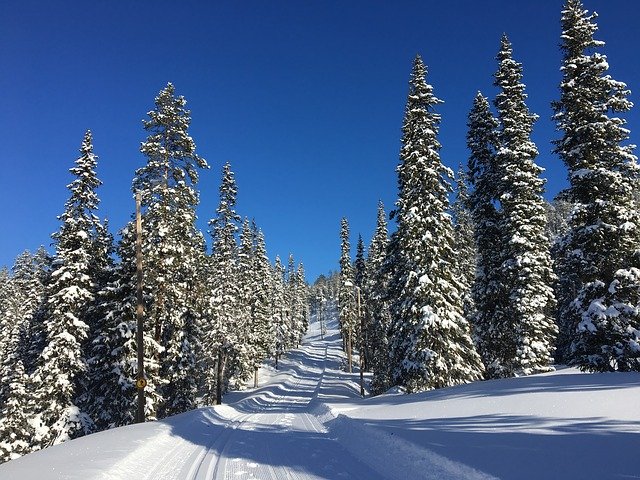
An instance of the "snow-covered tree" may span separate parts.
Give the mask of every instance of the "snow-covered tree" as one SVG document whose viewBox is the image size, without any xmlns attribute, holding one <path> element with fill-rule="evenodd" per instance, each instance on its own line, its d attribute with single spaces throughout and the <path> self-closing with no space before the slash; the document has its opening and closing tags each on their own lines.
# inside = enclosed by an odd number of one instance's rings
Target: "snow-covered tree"
<svg viewBox="0 0 640 480">
<path fill-rule="evenodd" d="M 45 322 L 45 303 L 46 287 L 50 280 L 53 258 L 42 245 L 34 254 L 32 258 L 32 262 L 33 274 L 29 275 L 29 290 L 27 294 L 31 299 L 31 305 L 35 307 L 27 319 L 27 324 L 24 331 L 23 344 L 22 350 L 24 354 L 22 358 L 25 371 L 29 375 L 36 370 L 40 355 L 44 348 L 46 339 Z"/>
<path fill-rule="evenodd" d="M 209 281 L 209 300 L 204 327 L 204 350 L 209 358 L 208 362 L 205 401 L 220 404 L 225 387 L 224 382 L 229 360 L 239 346 L 238 332 L 240 291 L 238 265 L 238 246 L 235 237 L 240 219 L 235 210 L 237 190 L 234 174 L 229 163 L 223 167 L 219 206 L 216 210 L 216 216 L 209 222 L 213 245 Z"/>
<path fill-rule="evenodd" d="M 285 269 L 279 256 L 276 256 L 274 266 L 272 270 L 272 281 L 271 285 L 272 291 L 272 338 L 274 338 L 274 345 L 273 349 L 277 368 L 278 358 L 285 352 L 285 341 L 289 334 L 289 324 L 287 319 L 289 314 L 287 308 L 285 291 L 286 287 L 285 276 Z"/>
<path fill-rule="evenodd" d="M 476 274 L 471 291 L 475 311 L 471 321 L 475 343 L 485 365 L 490 367 L 496 357 L 501 333 L 494 324 L 494 318 L 506 301 L 499 274 L 501 245 L 501 238 L 499 229 L 500 215 L 497 205 L 499 179 L 495 158 L 498 122 L 491 112 L 489 101 L 479 91 L 475 98 L 468 119 L 467 146 L 470 152 L 468 167 L 471 190 L 469 196 L 469 206 L 474 225 L 474 234 L 476 253 Z"/>
<path fill-rule="evenodd" d="M 47 288 L 46 319 L 46 341 L 36 379 L 37 386 L 36 402 L 41 412 L 36 420 L 41 422 L 46 433 L 35 441 L 40 445 L 45 446 L 59 443 L 93 431 L 93 424 L 88 415 L 79 409 L 78 402 L 82 384 L 86 379 L 87 364 L 84 354 L 84 347 L 89 334 L 88 313 L 95 299 L 97 274 L 93 268 L 100 222 L 95 213 L 99 203 L 96 189 L 101 183 L 96 174 L 97 157 L 93 152 L 91 131 L 86 131 L 80 150 L 80 155 L 71 171 L 75 178 L 68 187 L 71 193 L 61 217 L 61 229 L 54 234 L 56 253 L 50 282 Z"/>
<path fill-rule="evenodd" d="M 500 89 L 495 101 L 499 124 L 497 139 L 499 147 L 495 156 L 498 175 L 498 199 L 502 210 L 498 226 L 502 239 L 499 243 L 501 250 L 499 274 L 507 301 L 502 307 L 499 315 L 494 318 L 494 329 L 500 332 L 500 349 L 488 369 L 493 376 L 509 376 L 544 372 L 552 369 L 554 344 L 557 330 L 553 316 L 555 301 L 552 286 L 554 279 L 550 254 L 550 245 L 546 233 L 546 213 L 543 197 L 544 181 L 539 177 L 543 169 L 534 162 L 538 152 L 530 137 L 533 125 L 538 116 L 530 113 L 525 102 L 527 97 L 522 79 L 522 66 L 513 60 L 512 47 L 507 37 L 502 36 L 500 50 L 497 56 L 499 67 L 495 75 L 495 85 Z"/>
<path fill-rule="evenodd" d="M 340 240 L 341 240 L 340 273 L 340 283 L 338 301 L 340 325 L 343 341 L 343 345 L 348 354 L 352 352 L 356 326 L 356 308 L 354 298 L 354 274 L 350 256 L 349 225 L 347 218 L 342 218 L 341 223 Z"/>
<path fill-rule="evenodd" d="M 188 131 L 191 121 L 184 97 L 176 95 L 174 86 L 170 83 L 156 96 L 154 109 L 148 113 L 148 119 L 142 123 L 149 135 L 139 148 L 148 161 L 145 166 L 137 170 L 133 183 L 133 190 L 140 193 L 143 212 L 143 250 L 145 265 L 145 286 L 148 292 L 147 319 L 154 332 L 154 338 L 163 348 L 160 359 L 163 384 L 157 386 L 163 399 L 156 412 L 161 417 L 182 412 L 195 407 L 197 367 L 194 355 L 197 348 L 197 305 L 193 291 L 198 281 L 198 269 L 204 258 L 204 239 L 195 224 L 196 216 L 195 209 L 199 201 L 197 187 L 200 169 L 208 168 L 206 161 L 197 155 L 195 144 Z"/>
<path fill-rule="evenodd" d="M 254 244 L 253 261 L 253 271 L 254 275 L 253 288 L 253 293 L 251 301 L 251 337 L 255 355 L 252 360 L 255 374 L 263 360 L 274 354 L 275 337 L 272 322 L 273 296 L 273 287 L 271 266 L 267 254 L 264 235 L 253 223 L 252 227 Z"/>
<path fill-rule="evenodd" d="M 13 368 L 9 377 L 6 398 L 0 411 L 0 463 L 14 459 L 31 452 L 33 448 L 32 443 L 35 432 L 34 428 L 30 421 L 32 412 L 27 409 L 31 402 L 31 393 L 28 389 L 29 379 L 25 372 L 21 359 L 14 359 Z"/>
<path fill-rule="evenodd" d="M 376 229 L 369 246 L 366 264 L 366 282 L 364 288 L 365 296 L 367 300 L 367 310 L 368 318 L 365 335 L 368 347 L 368 366 L 373 372 L 373 378 L 371 384 L 371 389 L 374 394 L 382 393 L 392 386 L 389 357 L 389 348 L 387 335 L 391 320 L 389 308 L 388 287 L 389 275 L 387 259 L 388 233 L 386 214 L 382 201 L 378 203 Z"/>
<path fill-rule="evenodd" d="M 614 80 L 607 72 L 609 67 L 606 56 L 598 51 L 605 43 L 594 38 L 597 27 L 595 13 L 589 14 L 579 0 L 567 0 L 562 13 L 562 76 L 559 101 L 554 102 L 555 120 L 563 136 L 555 142 L 555 150 L 568 168 L 569 186 L 562 196 L 573 205 L 568 232 L 561 241 L 558 270 L 560 276 L 566 276 L 561 286 L 559 317 L 561 324 L 560 347 L 569 346 L 564 353 L 571 363 L 589 371 L 640 370 L 640 265 L 638 211 L 634 196 L 638 175 L 637 157 L 633 154 L 634 146 L 627 143 L 630 133 L 625 127 L 625 120 L 617 114 L 630 111 L 629 91 L 624 83 Z"/>
<path fill-rule="evenodd" d="M 433 110 L 441 101 L 434 96 L 432 87 L 426 83 L 426 67 L 418 55 L 413 65 L 403 127 L 403 134 L 398 171 L 399 196 L 394 214 L 398 226 L 391 251 L 393 270 L 390 288 L 394 295 L 392 300 L 391 353 L 395 368 L 393 374 L 395 383 L 405 386 L 408 391 L 417 391 L 447 386 L 479 379 L 482 375 L 482 364 L 471 339 L 469 326 L 462 314 L 461 284 L 455 277 L 455 258 L 453 226 L 448 212 L 450 207 L 448 197 L 452 172 L 441 163 L 439 156 L 440 145 L 437 139 L 440 116 Z"/>
</svg>

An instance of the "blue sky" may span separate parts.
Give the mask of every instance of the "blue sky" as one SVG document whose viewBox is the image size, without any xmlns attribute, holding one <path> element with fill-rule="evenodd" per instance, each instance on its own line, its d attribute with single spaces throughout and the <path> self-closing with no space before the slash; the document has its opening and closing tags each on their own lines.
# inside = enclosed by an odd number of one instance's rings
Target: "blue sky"
<svg viewBox="0 0 640 480">
<path fill-rule="evenodd" d="M 210 2 L 157 0 L 153 2 L 47 2 L 23 0 L 3 3 L 0 16 L 0 216 L 0 265 L 10 265 L 21 251 L 49 244 L 68 195 L 66 187 L 85 129 L 92 129 L 99 162 L 101 216 L 107 216 L 114 233 L 126 223 L 133 210 L 131 183 L 134 170 L 145 162 L 138 148 L 146 136 L 141 124 L 159 91 L 170 81 L 187 100 L 193 118 L 190 133 L 212 169 L 201 174 L 200 227 L 206 232 L 206 221 L 215 213 L 222 165 L 229 160 L 239 185 L 238 214 L 254 218 L 265 233 L 270 257 L 292 254 L 306 265 L 308 279 L 338 268 L 340 217 L 350 218 L 353 246 L 360 232 L 367 243 L 373 233 L 378 198 L 390 209 L 397 195 L 396 174 L 401 125 L 412 58 L 419 52 L 429 68 L 428 81 L 442 100 L 441 157 L 452 168 L 467 160 L 465 119 L 477 90 L 493 99 L 492 76 L 501 33 L 506 32 L 514 45 L 514 57 L 523 64 L 530 109 L 541 116 L 532 135 L 540 150 L 539 163 L 544 167 L 549 199 L 565 185 L 566 171 L 551 151 L 550 141 L 558 136 L 551 121 L 551 101 L 557 98 L 560 60 L 559 43 L 561 1 L 466 0 L 398 2 L 372 1 L 278 1 Z M 613 78 L 628 83 L 638 104 L 639 73 L 637 20 L 640 16 L 640 2 L 624 0 L 586 0 L 586 9 L 599 11 L 599 39 L 604 40 Z M 637 143 L 640 115 L 638 107 L 627 117 L 632 143 Z"/>
</svg>

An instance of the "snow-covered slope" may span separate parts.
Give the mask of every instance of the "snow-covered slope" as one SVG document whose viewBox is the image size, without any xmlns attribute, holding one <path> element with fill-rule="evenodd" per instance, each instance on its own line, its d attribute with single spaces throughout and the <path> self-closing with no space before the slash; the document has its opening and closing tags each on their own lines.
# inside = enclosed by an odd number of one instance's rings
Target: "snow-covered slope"
<svg viewBox="0 0 640 480">
<path fill-rule="evenodd" d="M 572 369 L 524 378 L 482 382 L 414 395 L 387 395 L 365 399 L 359 398 L 358 374 L 344 374 L 336 324 L 322 340 L 314 323 L 303 347 L 282 359 L 278 372 L 270 365 L 261 369 L 261 388 L 226 395 L 227 405 L 201 409 L 160 421 L 111 430 L 61 444 L 0 466 L 0 479 L 230 479 L 376 479 L 385 478 L 412 479 L 487 479 L 575 479 L 638 478 L 637 461 L 640 427 L 640 374 L 583 374 Z"/>
</svg>

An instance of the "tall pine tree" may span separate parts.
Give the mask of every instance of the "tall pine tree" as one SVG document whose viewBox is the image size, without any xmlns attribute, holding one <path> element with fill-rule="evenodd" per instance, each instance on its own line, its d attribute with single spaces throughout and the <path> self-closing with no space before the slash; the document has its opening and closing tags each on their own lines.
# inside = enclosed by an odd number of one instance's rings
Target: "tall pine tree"
<svg viewBox="0 0 640 480">
<path fill-rule="evenodd" d="M 497 206 L 499 176 L 495 158 L 498 122 L 491 112 L 489 101 L 479 91 L 475 98 L 468 119 L 467 146 L 470 152 L 468 164 L 470 186 L 469 203 L 474 226 L 474 236 L 476 252 L 476 274 L 471 291 L 475 311 L 471 321 L 475 343 L 486 367 L 489 377 L 497 366 L 494 362 L 498 355 L 501 331 L 494 322 L 494 318 L 501 305 L 508 301 L 505 297 L 499 275 L 501 244 L 501 237 L 499 229 L 500 215 Z"/>
<path fill-rule="evenodd" d="M 387 249 L 389 241 L 386 215 L 383 203 L 380 201 L 378 205 L 376 229 L 369 246 L 366 265 L 367 275 L 364 289 L 368 304 L 368 317 L 366 333 L 368 348 L 368 364 L 373 373 L 373 378 L 371 384 L 371 391 L 375 394 L 382 393 L 391 386 L 391 377 L 389 357 L 389 347 L 387 335 L 391 320 L 388 293 L 389 272 L 387 258 Z"/>
<path fill-rule="evenodd" d="M 579 0 L 568 0 L 562 12 L 562 80 L 560 86 L 560 100 L 554 103 L 555 119 L 563 137 L 555 142 L 555 150 L 567 167 L 570 186 L 562 196 L 574 206 L 569 222 L 569 231 L 561 241 L 558 272 L 565 279 L 560 285 L 561 347 L 571 363 L 589 371 L 640 370 L 640 253 L 637 248 L 640 243 L 639 219 L 634 194 L 638 176 L 637 158 L 633 153 L 634 146 L 626 144 L 630 133 L 624 126 L 626 121 L 617 114 L 630 111 L 629 91 L 624 83 L 615 80 L 607 73 L 609 66 L 605 55 L 597 52 L 605 43 L 593 38 L 597 29 L 595 13 L 589 15 Z"/>
<path fill-rule="evenodd" d="M 530 138 L 532 128 L 537 116 L 530 113 L 525 102 L 527 97 L 522 79 L 522 66 L 513 60 L 512 47 L 507 37 L 503 35 L 498 56 L 499 68 L 495 75 L 495 85 L 500 89 L 495 101 L 500 126 L 497 133 L 498 148 L 495 159 L 499 179 L 497 199 L 502 209 L 498 226 L 501 237 L 500 280 L 505 291 L 503 298 L 507 300 L 494 320 L 494 326 L 501 334 L 501 348 L 491 368 L 493 376 L 509 376 L 544 372 L 552 369 L 554 344 L 557 330 L 552 314 L 555 304 L 552 286 L 554 279 L 550 254 L 550 245 L 546 233 L 546 213 L 543 197 L 544 181 L 539 177 L 543 169 L 533 162 L 538 153 L 535 145 Z"/>
<path fill-rule="evenodd" d="M 418 55 L 413 65 L 403 127 L 403 134 L 398 171 L 399 196 L 394 214 L 398 225 L 391 250 L 393 270 L 390 290 L 395 294 L 392 305 L 391 354 L 394 364 L 394 381 L 412 391 L 428 390 L 476 380 L 482 377 L 482 364 L 471 339 L 469 325 L 462 315 L 461 285 L 455 277 L 455 257 L 453 227 L 448 213 L 451 171 L 442 164 L 439 157 L 440 144 L 437 139 L 440 116 L 433 111 L 441 101 L 434 96 L 432 87 L 426 83 L 426 67 Z"/>
<path fill-rule="evenodd" d="M 209 301 L 204 329 L 205 334 L 204 347 L 208 357 L 207 374 L 207 389 L 205 393 L 205 401 L 221 403 L 225 385 L 225 376 L 231 359 L 239 346 L 238 334 L 240 290 L 239 284 L 238 247 L 235 236 L 238 230 L 239 217 L 235 211 L 237 188 L 234 175 L 228 162 L 223 168 L 220 190 L 220 201 L 214 218 L 209 222 L 213 244 L 209 281 L 210 286 Z"/>
<path fill-rule="evenodd" d="M 35 440 L 42 446 L 56 444 L 93 431 L 93 424 L 86 412 L 81 411 L 78 404 L 82 383 L 86 381 L 87 366 L 84 351 L 89 332 L 88 313 L 96 297 L 97 273 L 93 269 L 100 222 L 94 213 L 98 208 L 99 201 L 95 190 L 101 184 L 96 174 L 97 157 L 93 152 L 91 131 L 86 131 L 80 150 L 80 155 L 71 171 L 75 178 L 68 187 L 71 193 L 60 219 L 62 223 L 59 231 L 54 234 L 56 252 L 51 281 L 47 289 L 46 320 L 46 345 L 43 351 L 36 381 L 38 388 L 36 396 L 41 413 L 37 418 L 46 430 L 46 435 Z"/>
</svg>

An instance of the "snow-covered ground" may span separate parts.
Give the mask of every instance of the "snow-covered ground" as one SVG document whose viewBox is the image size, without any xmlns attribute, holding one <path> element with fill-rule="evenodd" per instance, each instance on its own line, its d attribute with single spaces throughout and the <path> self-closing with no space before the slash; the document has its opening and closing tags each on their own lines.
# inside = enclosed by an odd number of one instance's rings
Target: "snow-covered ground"
<svg viewBox="0 0 640 480">
<path fill-rule="evenodd" d="M 640 374 L 583 374 L 570 368 L 551 374 L 476 383 L 414 395 L 386 395 L 362 400 L 359 396 L 358 374 L 343 373 L 339 335 L 333 322 L 324 340 L 319 337 L 318 323 L 313 323 L 303 346 L 281 360 L 278 371 L 267 365 L 260 371 L 261 388 L 225 395 L 226 405 L 200 409 L 160 421 L 120 428 L 78 439 L 27 456 L 0 466 L 0 480 L 83 479 L 291 479 L 488 479 L 608 479 L 640 478 L 637 462 L 640 445 Z"/>
</svg>

